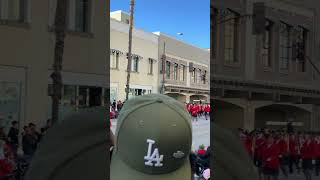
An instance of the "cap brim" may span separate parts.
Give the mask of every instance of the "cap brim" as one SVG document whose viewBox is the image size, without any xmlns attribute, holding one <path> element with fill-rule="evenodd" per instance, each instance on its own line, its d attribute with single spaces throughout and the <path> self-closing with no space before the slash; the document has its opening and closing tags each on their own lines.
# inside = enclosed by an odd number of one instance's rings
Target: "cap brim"
<svg viewBox="0 0 320 180">
<path fill-rule="evenodd" d="M 187 180 L 191 179 L 191 168 L 189 160 L 189 158 L 187 158 L 184 164 L 178 169 L 170 173 L 164 174 L 160 174 L 156 175 L 152 174 L 146 174 L 133 169 L 124 163 L 116 154 L 117 153 L 113 153 L 110 168 L 110 180 L 128 180 L 126 179 L 135 180 L 151 180 L 149 179 L 156 180 Z"/>
</svg>

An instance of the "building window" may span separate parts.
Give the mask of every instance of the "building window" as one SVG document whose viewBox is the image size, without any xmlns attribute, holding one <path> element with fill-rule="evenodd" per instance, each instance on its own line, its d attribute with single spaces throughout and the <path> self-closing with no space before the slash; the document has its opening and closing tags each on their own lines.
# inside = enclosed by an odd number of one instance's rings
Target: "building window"
<svg viewBox="0 0 320 180">
<path fill-rule="evenodd" d="M 196 70 L 194 67 L 191 73 L 191 81 L 194 83 L 196 83 Z"/>
<path fill-rule="evenodd" d="M 138 72 L 139 68 L 139 57 L 137 56 L 133 56 L 131 60 L 131 64 L 132 62 L 131 67 L 131 71 L 134 72 Z"/>
<path fill-rule="evenodd" d="M 307 63 L 305 62 L 306 56 L 306 50 L 307 34 L 307 30 L 302 27 L 299 27 L 295 29 L 295 33 L 294 46 L 293 44 L 294 49 L 292 52 L 293 59 L 297 64 L 297 71 L 300 72 L 305 72 L 306 70 L 305 64 Z"/>
<path fill-rule="evenodd" d="M 216 57 L 217 49 L 217 28 L 218 30 L 217 26 L 218 14 L 218 10 L 215 8 L 213 8 L 213 11 L 212 16 L 213 16 L 212 20 L 213 22 L 211 23 L 212 27 L 211 29 L 212 31 L 212 53 L 214 59 Z"/>
<path fill-rule="evenodd" d="M 79 32 L 89 32 L 89 18 L 90 10 L 89 5 L 89 0 L 76 0 L 75 19 L 75 30 Z"/>
<path fill-rule="evenodd" d="M 63 96 L 61 102 L 63 105 L 74 106 L 76 105 L 76 93 L 77 87 L 73 85 L 64 85 L 63 92 Z"/>
<path fill-rule="evenodd" d="M 111 62 L 110 63 L 110 67 L 114 69 L 118 69 L 119 62 L 119 58 L 120 56 L 119 52 L 114 52 L 113 54 L 112 52 Z"/>
<path fill-rule="evenodd" d="M 153 66 L 154 60 L 150 58 L 149 59 L 149 65 L 148 70 L 148 74 L 153 74 Z"/>
<path fill-rule="evenodd" d="M 229 20 L 225 21 L 224 41 L 224 59 L 226 63 L 237 63 L 238 61 L 236 54 L 237 54 L 237 48 L 238 34 L 237 36 L 238 31 L 239 15 L 235 14 L 237 13 L 230 12 L 229 15 L 228 15 L 224 18 Z"/>
<path fill-rule="evenodd" d="M 271 50 L 272 44 L 271 46 L 272 40 L 272 22 L 271 22 L 267 20 L 266 22 L 265 29 L 263 37 L 262 57 L 264 67 L 271 67 Z"/>
<path fill-rule="evenodd" d="M 201 75 L 202 77 L 202 72 L 200 68 L 198 71 L 197 82 L 199 85 L 201 82 L 202 78 Z"/>
<path fill-rule="evenodd" d="M 288 70 L 289 66 L 289 56 L 291 48 L 290 45 L 290 29 L 289 25 L 285 24 L 286 23 L 281 23 L 280 28 L 280 68 L 286 70 Z"/>
<path fill-rule="evenodd" d="M 170 79 L 171 75 L 170 76 L 171 64 L 169 61 L 166 61 L 166 78 L 169 79 Z"/>
<path fill-rule="evenodd" d="M 186 66 L 182 65 L 180 67 L 180 81 L 183 81 L 181 82 L 185 81 L 185 67 Z"/>
<path fill-rule="evenodd" d="M 174 80 L 178 80 L 178 64 L 174 64 L 174 68 L 173 73 Z"/>
<path fill-rule="evenodd" d="M 6 20 L 20 22 L 26 22 L 27 20 L 26 15 L 27 17 L 27 6 L 28 0 L 0 0 L 0 19 L 2 20 Z"/>
<path fill-rule="evenodd" d="M 204 71 L 203 75 L 202 76 L 202 80 L 203 84 L 206 84 L 206 81 L 207 71 Z"/>
</svg>

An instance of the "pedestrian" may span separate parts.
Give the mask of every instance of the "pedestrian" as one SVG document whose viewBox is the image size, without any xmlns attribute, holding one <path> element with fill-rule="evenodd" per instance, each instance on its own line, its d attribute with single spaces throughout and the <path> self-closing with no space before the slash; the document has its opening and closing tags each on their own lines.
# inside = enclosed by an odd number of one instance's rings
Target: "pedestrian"
<svg viewBox="0 0 320 180">
<path fill-rule="evenodd" d="M 202 145 L 200 145 L 198 150 L 197 153 L 199 155 L 204 155 L 206 152 L 205 147 L 202 143 Z"/>
<path fill-rule="evenodd" d="M 120 112 L 123 105 L 120 99 L 117 104 L 117 108 L 118 112 Z"/>
<path fill-rule="evenodd" d="M 314 146 L 309 135 L 307 133 L 305 136 L 305 140 L 303 144 L 302 145 L 301 150 L 302 166 L 303 172 L 305 176 L 306 180 L 311 180 L 312 178 L 312 171 L 313 167 L 312 162 L 314 150 Z"/>
<path fill-rule="evenodd" d="M 40 133 L 37 131 L 36 126 L 34 123 L 29 123 L 29 126 L 31 133 L 37 141 L 37 144 L 39 142 L 40 138 Z"/>
<path fill-rule="evenodd" d="M 18 122 L 16 121 L 12 121 L 10 129 L 8 133 L 8 140 L 10 144 L 15 157 L 17 157 L 17 152 L 19 144 L 19 137 L 18 139 L 19 133 Z"/>
<path fill-rule="evenodd" d="M 272 134 L 268 134 L 270 135 L 266 135 L 266 140 L 267 138 L 266 144 L 263 146 L 262 151 L 262 166 L 263 170 L 264 180 L 278 180 L 280 164 L 279 160 L 280 148 L 276 144 L 274 141 L 274 136 L 273 138 Z"/>
<path fill-rule="evenodd" d="M 116 101 L 115 98 L 112 104 L 113 109 L 115 110 L 116 108 Z"/>
<path fill-rule="evenodd" d="M 22 143 L 24 155 L 30 160 L 36 150 L 38 140 L 34 135 L 30 127 L 26 127 L 23 138 L 22 139 Z"/>
</svg>

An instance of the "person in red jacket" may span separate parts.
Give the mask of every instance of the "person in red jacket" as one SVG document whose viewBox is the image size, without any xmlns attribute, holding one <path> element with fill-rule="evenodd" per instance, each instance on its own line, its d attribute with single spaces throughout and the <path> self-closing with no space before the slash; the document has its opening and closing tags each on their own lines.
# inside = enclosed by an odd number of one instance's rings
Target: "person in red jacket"
<svg viewBox="0 0 320 180">
<path fill-rule="evenodd" d="M 293 172 L 293 164 L 295 164 L 296 168 L 298 173 L 300 173 L 299 158 L 299 145 L 298 138 L 293 134 L 291 134 L 289 138 L 289 173 L 292 174 Z"/>
<path fill-rule="evenodd" d="M 262 132 L 258 132 L 257 135 L 256 139 L 254 141 L 254 163 L 255 165 L 258 169 L 259 176 L 261 177 L 262 173 L 262 151 L 263 147 L 265 144 L 266 143 L 265 138 Z"/>
<path fill-rule="evenodd" d="M 315 172 L 316 176 L 319 176 L 320 168 L 320 137 L 318 134 L 315 139 L 314 147 L 315 151 L 315 154 L 314 152 L 316 162 L 315 167 Z"/>
<path fill-rule="evenodd" d="M 272 135 L 267 135 L 267 141 L 265 145 L 263 146 L 262 151 L 262 163 L 263 171 L 262 171 L 266 180 L 277 180 L 279 175 L 280 162 L 279 161 L 280 148 L 274 141 L 274 137 L 273 139 Z"/>
<path fill-rule="evenodd" d="M 203 144 L 201 145 L 200 145 L 198 150 L 197 153 L 199 155 L 205 155 L 206 152 L 205 147 Z"/>
<path fill-rule="evenodd" d="M 245 148 L 250 156 L 251 157 L 253 157 L 252 144 L 253 146 L 252 135 L 247 133 L 246 134 L 244 141 Z"/>
<path fill-rule="evenodd" d="M 198 105 L 197 104 L 193 104 L 191 110 L 191 114 L 193 118 L 192 117 L 193 122 L 194 120 L 198 121 Z"/>
<path fill-rule="evenodd" d="M 207 104 L 204 106 L 205 118 L 207 121 L 208 119 L 208 115 L 210 118 L 210 106 L 211 105 Z"/>
<path fill-rule="evenodd" d="M 286 138 L 283 134 L 279 135 L 278 136 L 276 142 L 276 144 L 279 148 L 280 152 L 279 157 L 280 164 L 280 168 L 282 172 L 285 177 L 288 177 L 287 168 L 286 169 L 288 162 L 288 148 Z"/>
<path fill-rule="evenodd" d="M 312 141 L 309 135 L 305 135 L 305 140 L 303 144 L 302 145 L 301 150 L 302 166 L 303 172 L 306 178 L 306 180 L 311 180 L 312 176 L 312 173 L 311 173 L 313 166 L 312 161 L 314 154 L 314 143 L 312 143 Z"/>
</svg>

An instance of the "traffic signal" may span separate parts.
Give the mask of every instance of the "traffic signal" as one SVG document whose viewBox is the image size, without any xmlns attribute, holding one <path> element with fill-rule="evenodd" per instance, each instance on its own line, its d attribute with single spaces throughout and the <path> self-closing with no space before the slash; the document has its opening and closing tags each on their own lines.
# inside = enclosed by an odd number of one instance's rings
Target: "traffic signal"
<svg viewBox="0 0 320 180">
<path fill-rule="evenodd" d="M 253 33 L 254 35 L 258 35 L 264 33 L 265 29 L 265 23 L 266 19 L 265 14 L 265 3 L 261 2 L 257 2 L 253 4 L 253 20 L 252 24 L 253 28 Z"/>
</svg>

